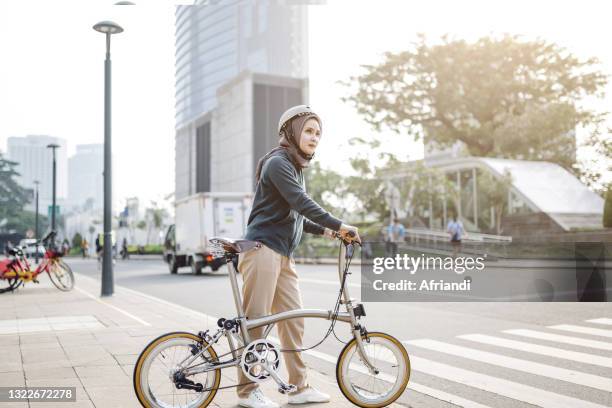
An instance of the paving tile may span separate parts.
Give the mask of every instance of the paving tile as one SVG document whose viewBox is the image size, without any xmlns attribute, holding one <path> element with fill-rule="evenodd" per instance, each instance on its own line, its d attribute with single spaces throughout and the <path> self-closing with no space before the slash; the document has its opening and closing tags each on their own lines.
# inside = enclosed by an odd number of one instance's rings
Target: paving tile
<svg viewBox="0 0 612 408">
<path fill-rule="evenodd" d="M 122 386 L 131 383 L 131 378 L 128 376 L 121 370 L 121 375 L 107 376 L 89 377 L 81 378 L 81 383 L 82 381 L 84 387 L 88 390 L 93 387 L 101 387 Z"/>
<path fill-rule="evenodd" d="M 73 367 L 52 367 L 48 368 L 32 368 L 25 372 L 26 379 L 37 380 L 43 380 L 47 379 L 51 380 L 63 378 L 76 378 L 77 376 Z"/>
<path fill-rule="evenodd" d="M 76 367 L 74 368 L 79 378 L 97 377 L 101 377 L 106 376 L 106 377 L 119 376 L 121 377 L 125 375 L 123 371 L 119 365 L 115 365 L 113 366 L 87 367 L 87 366 Z"/>
<path fill-rule="evenodd" d="M 125 374 L 129 376 L 131 378 L 133 375 L 134 370 L 135 366 L 134 364 L 129 364 L 131 365 L 121 365 L 121 367 Z"/>
<path fill-rule="evenodd" d="M 22 371 L 23 367 L 23 366 L 20 360 L 18 361 L 2 361 L 2 364 L 0 364 L 0 373 L 13 372 L 18 371 Z"/>
<path fill-rule="evenodd" d="M 139 354 L 133 353 L 135 354 L 114 354 L 113 352 L 113 356 L 117 361 L 120 365 L 127 364 L 135 364 L 135 363 L 138 358 Z"/>
<path fill-rule="evenodd" d="M 36 344 L 41 343 L 52 342 L 53 340 L 57 340 L 57 336 L 54 334 L 48 334 L 23 334 L 19 335 L 21 344 L 30 344 L 34 343 Z"/>
<path fill-rule="evenodd" d="M 61 346 L 59 342 L 56 338 L 54 340 L 46 342 L 41 342 L 21 344 L 20 348 L 21 348 L 22 351 L 31 350 L 43 350 L 56 349 L 61 350 Z"/>
<path fill-rule="evenodd" d="M 25 384 L 24 374 L 23 371 L 13 371 L 9 372 L 0 372 L 0 384 L 5 387 L 12 386 L 24 386 Z"/>
<path fill-rule="evenodd" d="M 19 345 L 19 337 L 11 335 L 0 335 L 0 347 L 10 346 L 15 345 Z"/>
<path fill-rule="evenodd" d="M 30 402 L 30 408 L 96 408 L 90 400 L 84 400 L 80 401 L 76 400 L 78 401 L 58 403 L 50 402 Z"/>
</svg>

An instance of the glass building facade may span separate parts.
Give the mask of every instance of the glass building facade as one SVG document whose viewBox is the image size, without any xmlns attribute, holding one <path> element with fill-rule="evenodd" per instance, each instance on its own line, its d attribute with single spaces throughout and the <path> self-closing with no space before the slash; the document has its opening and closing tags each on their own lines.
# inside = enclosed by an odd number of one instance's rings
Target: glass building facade
<svg viewBox="0 0 612 408">
<path fill-rule="evenodd" d="M 193 5 L 176 7 L 176 157 L 176 199 L 202 191 L 230 191 L 245 187 L 238 181 L 252 176 L 241 171 L 243 167 L 254 167 L 260 153 L 276 143 L 274 127 L 261 125 L 277 119 L 285 108 L 307 101 L 307 7 L 288 1 L 198 1 Z M 224 161 L 229 156 L 243 164 L 234 173 Z M 286 89 L 282 89 L 284 79 L 296 79 L 304 82 L 298 86 L 293 83 Z M 279 101 L 272 109 L 264 109 L 260 104 Z M 234 144 L 237 150 L 229 151 L 219 144 Z M 261 91 L 272 85 L 278 87 L 271 91 Z M 252 75 L 267 78 L 258 82 Z M 246 151 L 241 145 L 251 146 Z"/>
<path fill-rule="evenodd" d="M 213 109 L 216 104 L 216 92 L 219 87 L 245 70 L 260 73 L 299 78 L 305 78 L 307 74 L 307 28 L 306 7 L 289 5 L 276 1 L 228 1 L 219 2 L 204 2 L 191 6 L 177 6 L 176 13 L 176 122 L 179 128 L 194 118 Z"/>
</svg>

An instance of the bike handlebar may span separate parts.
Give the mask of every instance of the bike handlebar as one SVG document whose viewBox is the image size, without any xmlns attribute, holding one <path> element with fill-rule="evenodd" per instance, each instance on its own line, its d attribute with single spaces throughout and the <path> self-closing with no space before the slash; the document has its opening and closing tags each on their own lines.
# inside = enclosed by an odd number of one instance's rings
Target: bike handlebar
<svg viewBox="0 0 612 408">
<path fill-rule="evenodd" d="M 361 245 L 361 243 L 357 241 L 349 241 L 345 240 L 339 232 L 334 231 L 333 233 L 335 238 L 339 239 L 340 240 L 346 244 L 351 244 L 355 243 L 359 245 Z M 354 238 L 356 234 L 355 233 L 354 231 L 349 231 L 348 233 L 349 237 Z"/>
</svg>

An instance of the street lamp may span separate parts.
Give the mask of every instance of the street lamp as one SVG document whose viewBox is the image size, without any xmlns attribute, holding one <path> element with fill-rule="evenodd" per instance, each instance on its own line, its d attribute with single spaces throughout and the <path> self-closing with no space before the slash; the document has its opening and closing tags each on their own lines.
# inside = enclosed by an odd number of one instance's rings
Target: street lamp
<svg viewBox="0 0 612 408">
<path fill-rule="evenodd" d="M 111 151 L 111 83 L 110 35 L 123 32 L 123 28 L 111 21 L 103 21 L 94 25 L 93 29 L 106 35 L 106 57 L 104 65 L 105 70 L 104 111 L 104 224 L 104 235 L 101 296 L 111 296 L 114 291 L 112 260 L 112 240 L 111 236 L 112 224 L 111 211 L 112 213 L 112 186 Z"/>
<path fill-rule="evenodd" d="M 57 144 L 52 143 L 52 144 L 47 145 L 47 148 L 51 148 L 53 153 L 52 176 L 53 177 L 52 182 L 52 201 L 51 222 L 51 231 L 56 231 L 56 167 L 57 169 L 56 160 L 56 149 L 61 147 Z M 53 242 L 54 244 L 54 239 Z"/>
<path fill-rule="evenodd" d="M 35 184 L 35 237 L 36 241 L 35 250 L 35 262 L 38 263 L 38 259 L 39 253 L 38 254 L 39 225 L 39 187 L 38 187 L 40 183 L 37 179 L 32 182 Z"/>
</svg>

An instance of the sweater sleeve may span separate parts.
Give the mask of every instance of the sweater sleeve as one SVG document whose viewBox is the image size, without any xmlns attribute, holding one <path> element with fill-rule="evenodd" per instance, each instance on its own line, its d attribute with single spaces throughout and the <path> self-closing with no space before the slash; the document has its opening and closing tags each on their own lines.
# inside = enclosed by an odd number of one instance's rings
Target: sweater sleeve
<svg viewBox="0 0 612 408">
<path fill-rule="evenodd" d="M 269 159 L 266 164 L 266 175 L 281 195 L 287 202 L 291 208 L 320 226 L 326 227 L 335 231 L 339 231 L 342 222 L 331 215 L 310 198 L 296 178 L 295 171 L 292 164 L 282 157 L 277 156 Z"/>
<path fill-rule="evenodd" d="M 303 222 L 303 228 L 304 232 L 316 235 L 323 235 L 324 231 L 324 227 L 321 226 L 311 221 L 304 217 Z"/>
</svg>

